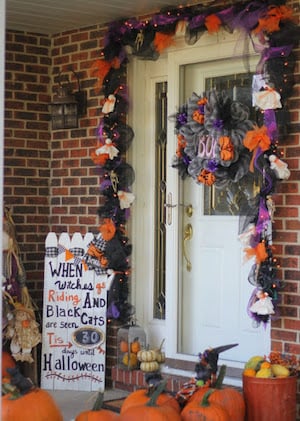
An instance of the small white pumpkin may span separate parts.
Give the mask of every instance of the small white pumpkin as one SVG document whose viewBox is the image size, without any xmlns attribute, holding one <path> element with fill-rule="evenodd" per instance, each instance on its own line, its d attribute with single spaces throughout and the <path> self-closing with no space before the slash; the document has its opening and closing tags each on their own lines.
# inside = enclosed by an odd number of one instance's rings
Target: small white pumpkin
<svg viewBox="0 0 300 421">
<path fill-rule="evenodd" d="M 137 357 L 140 362 L 149 362 L 156 361 L 156 351 L 154 350 L 141 350 L 137 353 Z"/>
<path fill-rule="evenodd" d="M 140 369 L 145 372 L 151 372 L 158 371 L 159 369 L 159 363 L 156 361 L 151 361 L 145 362 L 146 361 L 140 363 Z"/>
</svg>

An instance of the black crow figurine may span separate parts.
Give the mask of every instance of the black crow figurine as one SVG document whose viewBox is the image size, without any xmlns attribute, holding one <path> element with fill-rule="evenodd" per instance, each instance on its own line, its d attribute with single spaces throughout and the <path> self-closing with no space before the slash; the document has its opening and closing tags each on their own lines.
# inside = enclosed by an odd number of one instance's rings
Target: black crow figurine
<svg viewBox="0 0 300 421">
<path fill-rule="evenodd" d="M 229 345 L 220 346 L 215 348 L 210 348 L 206 350 L 202 353 L 199 353 L 199 362 L 195 366 L 196 378 L 197 382 L 203 382 L 205 385 L 208 381 L 212 387 L 215 385 L 216 380 L 216 376 L 218 368 L 218 362 L 219 354 L 238 345 L 239 344 L 231 344 Z"/>
</svg>

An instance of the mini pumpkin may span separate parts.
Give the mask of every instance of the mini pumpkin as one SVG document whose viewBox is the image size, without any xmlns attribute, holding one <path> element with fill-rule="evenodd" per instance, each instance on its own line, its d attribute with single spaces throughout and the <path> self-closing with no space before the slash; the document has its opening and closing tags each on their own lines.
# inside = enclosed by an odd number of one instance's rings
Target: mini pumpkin
<svg viewBox="0 0 300 421">
<path fill-rule="evenodd" d="M 243 375 L 250 377 L 255 377 L 256 375 L 256 370 L 255 370 L 251 368 L 246 368 L 245 370 L 244 368 Z"/>
<path fill-rule="evenodd" d="M 143 361 L 140 365 L 140 369 L 145 372 L 151 372 L 158 371 L 159 369 L 159 363 L 156 361 L 147 361 L 149 362 Z"/>
<path fill-rule="evenodd" d="M 147 362 L 156 361 L 157 354 L 155 350 L 141 350 L 137 353 L 137 357 L 139 361 L 143 362 Z"/>
<path fill-rule="evenodd" d="M 131 343 L 130 348 L 131 352 L 136 354 L 140 351 L 141 347 L 140 342 L 137 340 L 135 340 L 135 341 Z"/>
<path fill-rule="evenodd" d="M 123 364 L 129 368 L 132 369 L 138 366 L 138 360 L 136 354 L 132 353 L 125 353 L 122 360 Z"/>
<path fill-rule="evenodd" d="M 128 352 L 128 344 L 125 340 L 121 340 L 119 346 L 121 352 L 124 353 Z"/>
</svg>

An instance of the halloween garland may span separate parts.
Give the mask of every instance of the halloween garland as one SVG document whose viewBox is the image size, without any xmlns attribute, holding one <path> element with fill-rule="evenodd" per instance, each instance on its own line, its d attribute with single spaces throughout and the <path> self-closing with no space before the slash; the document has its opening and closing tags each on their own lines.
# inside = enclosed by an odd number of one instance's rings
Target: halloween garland
<svg viewBox="0 0 300 421">
<path fill-rule="evenodd" d="M 239 2 L 227 7 L 216 6 L 208 7 L 201 5 L 164 9 L 147 20 L 143 21 L 133 18 L 112 22 L 105 37 L 100 59 L 96 60 L 91 69 L 91 75 L 97 78 L 97 87 L 105 98 L 102 110 L 103 114 L 98 131 L 98 144 L 91 156 L 98 168 L 101 181 L 100 190 L 106 202 L 99 208 L 98 213 L 103 223 L 90 253 L 90 265 L 99 266 L 113 274 L 114 279 L 108 298 L 108 317 L 127 319 L 131 311 L 128 301 L 128 278 L 130 271 L 128 258 L 131 250 L 124 226 L 129 216 L 129 208 L 134 199 L 130 189 L 134 179 L 134 170 L 122 161 L 123 154 L 129 146 L 134 136 L 132 129 L 125 124 L 128 107 L 128 98 L 125 82 L 126 66 L 129 55 L 134 55 L 142 59 L 157 60 L 163 50 L 174 44 L 176 31 L 179 26 L 185 25 L 185 37 L 187 44 L 195 44 L 204 32 L 212 34 L 222 30 L 230 32 L 241 31 L 261 56 L 253 82 L 253 103 L 262 115 L 261 124 L 256 126 L 249 118 L 248 110 L 244 105 L 229 98 L 224 93 L 212 91 L 200 96 L 193 94 L 188 103 L 181 107 L 176 116 L 176 130 L 178 137 L 177 155 L 173 163 L 182 177 L 191 176 L 197 182 L 221 188 L 242 181 L 247 177 L 258 177 L 262 187 L 257 196 L 251 198 L 241 216 L 240 240 L 245 244 L 245 256 L 256 258 L 248 280 L 255 286 L 248 308 L 249 315 L 259 324 L 268 322 L 271 316 L 276 313 L 276 305 L 279 301 L 278 290 L 283 286 L 276 276 L 277 262 L 273 256 L 272 241 L 272 224 L 274 209 L 272 198 L 276 180 L 288 178 L 289 172 L 277 149 L 279 140 L 285 130 L 288 120 L 286 102 L 291 93 L 294 82 L 294 69 L 295 61 L 292 51 L 299 38 L 300 31 L 293 19 L 293 11 L 282 1 L 263 1 Z M 107 240 L 101 232 L 107 223 L 114 228 Z M 103 261 L 99 265 L 100 255 Z"/>
</svg>

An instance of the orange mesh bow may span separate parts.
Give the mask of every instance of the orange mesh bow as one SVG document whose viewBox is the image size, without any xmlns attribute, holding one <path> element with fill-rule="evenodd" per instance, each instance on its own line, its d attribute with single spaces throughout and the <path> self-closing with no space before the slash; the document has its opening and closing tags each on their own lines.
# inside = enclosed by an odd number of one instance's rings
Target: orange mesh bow
<svg viewBox="0 0 300 421">
<path fill-rule="evenodd" d="M 159 53 L 163 52 L 162 51 L 175 44 L 175 42 L 173 38 L 174 34 L 166 34 L 158 32 L 157 31 L 155 35 L 154 42 L 155 50 Z"/>
<path fill-rule="evenodd" d="M 114 237 L 116 230 L 116 228 L 114 222 L 109 218 L 104 218 L 104 221 L 102 225 L 100 225 L 99 230 L 102 236 L 105 241 L 109 241 Z"/>
<path fill-rule="evenodd" d="M 177 137 L 177 145 L 176 154 L 178 157 L 182 157 L 182 152 L 186 146 L 186 140 L 184 136 L 180 134 L 178 134 Z"/>
<path fill-rule="evenodd" d="M 111 62 L 105 61 L 107 60 L 98 59 L 92 64 L 91 71 L 91 76 L 97 77 L 96 88 L 100 90 L 102 86 L 103 82 L 104 79 L 110 70 L 112 66 Z"/>
<path fill-rule="evenodd" d="M 218 32 L 222 23 L 218 16 L 214 14 L 210 15 L 205 18 L 205 25 L 209 33 L 213 33 Z"/>
<path fill-rule="evenodd" d="M 245 147 L 251 151 L 253 151 L 253 155 L 250 164 L 249 168 L 252 173 L 254 170 L 254 160 L 256 152 L 256 151 L 259 147 L 262 151 L 265 151 L 269 149 L 271 142 L 271 141 L 267 133 L 267 127 L 265 126 L 260 127 L 262 128 L 257 127 L 253 130 L 247 132 L 243 142 Z"/>
<path fill-rule="evenodd" d="M 248 248 L 244 250 L 246 255 L 246 259 L 250 259 L 251 257 L 255 256 L 256 260 L 257 265 L 258 264 L 266 260 L 268 256 L 264 242 L 259 242 L 256 247 L 252 248 Z"/>
<path fill-rule="evenodd" d="M 194 120 L 198 123 L 203 125 L 204 123 L 204 114 L 202 114 L 199 110 L 195 110 L 197 111 L 194 111 L 192 116 L 193 120 Z"/>
<path fill-rule="evenodd" d="M 220 156 L 221 160 L 228 161 L 233 159 L 234 155 L 234 146 L 231 140 L 228 136 L 221 136 L 219 139 L 220 149 Z"/>
<path fill-rule="evenodd" d="M 254 30 L 253 32 L 256 33 L 264 32 L 269 33 L 275 32 L 280 30 L 280 20 L 292 20 L 293 16 L 293 10 L 286 6 L 277 6 L 279 7 L 272 6 L 263 17 L 258 20 L 259 24 Z"/>
</svg>

